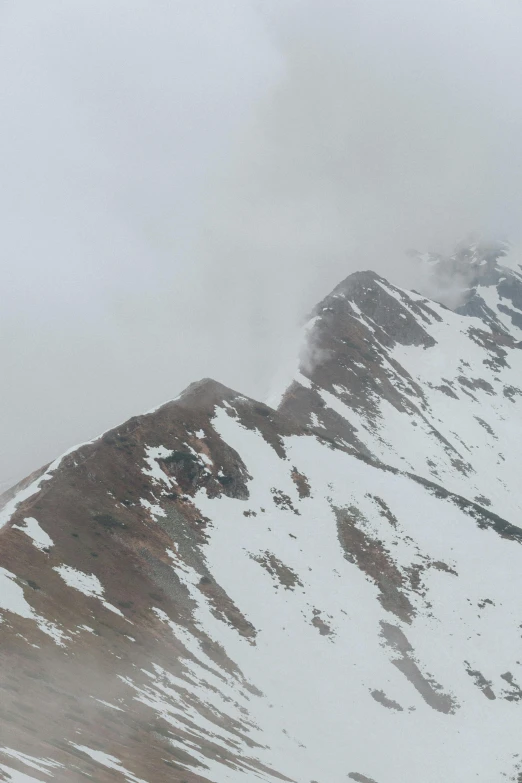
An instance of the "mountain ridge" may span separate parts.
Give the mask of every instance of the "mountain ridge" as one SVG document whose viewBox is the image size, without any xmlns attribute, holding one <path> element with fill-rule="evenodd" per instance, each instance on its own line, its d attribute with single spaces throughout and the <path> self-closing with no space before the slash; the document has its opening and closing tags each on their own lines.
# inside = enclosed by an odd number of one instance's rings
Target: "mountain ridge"
<svg viewBox="0 0 522 783">
<path fill-rule="evenodd" d="M 207 378 L 190 385 L 180 396 L 71 450 L 6 494 L 0 532 L 0 779 L 7 781 L 76 780 L 210 783 L 246 780 L 340 783 L 348 779 L 374 783 L 521 780 L 517 716 L 522 699 L 522 667 L 518 654 L 522 621 L 520 500 L 517 483 L 522 391 L 521 329 L 500 307 L 507 297 L 502 272 L 475 291 L 490 311 L 456 312 L 419 294 L 402 290 L 370 271 L 351 274 L 314 308 L 306 329 L 307 345 L 276 409 Z M 510 302 L 518 313 L 517 272 Z"/>
</svg>

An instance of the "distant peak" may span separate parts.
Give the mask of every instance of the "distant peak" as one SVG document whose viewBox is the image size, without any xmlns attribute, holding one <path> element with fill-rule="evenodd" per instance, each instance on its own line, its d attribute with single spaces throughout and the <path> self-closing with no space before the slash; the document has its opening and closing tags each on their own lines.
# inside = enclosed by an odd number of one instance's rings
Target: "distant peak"
<svg viewBox="0 0 522 783">
<path fill-rule="evenodd" d="M 188 385 L 177 397 L 154 409 L 148 413 L 153 414 L 163 408 L 173 405 L 179 406 L 202 407 L 213 406 L 222 401 L 229 401 L 240 396 L 238 392 L 211 378 L 207 377 Z"/>
<path fill-rule="evenodd" d="M 372 270 L 363 270 L 354 272 L 349 275 L 335 287 L 332 293 L 338 292 L 339 291 L 348 292 L 357 288 L 363 285 L 372 285 L 378 282 L 387 282 L 384 278 Z"/>
<path fill-rule="evenodd" d="M 503 240 L 481 240 L 462 241 L 457 245 L 452 253 L 448 255 L 426 252 L 410 251 L 408 255 L 418 261 L 424 280 L 421 285 L 422 293 L 453 309 L 463 305 L 471 299 L 478 285 L 495 285 L 506 271 L 499 262 L 506 256 L 510 248 L 509 243 Z"/>
<path fill-rule="evenodd" d="M 189 384 L 181 393 L 180 398 L 196 394 L 215 394 L 234 395 L 238 393 L 223 384 L 211 378 L 207 377 Z"/>
</svg>

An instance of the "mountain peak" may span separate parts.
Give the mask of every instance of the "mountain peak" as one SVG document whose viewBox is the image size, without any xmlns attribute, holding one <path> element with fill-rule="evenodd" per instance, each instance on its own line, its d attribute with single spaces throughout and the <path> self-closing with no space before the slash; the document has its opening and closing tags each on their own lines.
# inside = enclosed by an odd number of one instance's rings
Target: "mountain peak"
<svg viewBox="0 0 522 783">
<path fill-rule="evenodd" d="M 191 402 L 197 399 L 205 400 L 208 399 L 226 399 L 238 396 L 238 393 L 221 383 L 211 378 L 204 378 L 198 381 L 193 382 L 184 389 L 175 401 Z"/>
</svg>

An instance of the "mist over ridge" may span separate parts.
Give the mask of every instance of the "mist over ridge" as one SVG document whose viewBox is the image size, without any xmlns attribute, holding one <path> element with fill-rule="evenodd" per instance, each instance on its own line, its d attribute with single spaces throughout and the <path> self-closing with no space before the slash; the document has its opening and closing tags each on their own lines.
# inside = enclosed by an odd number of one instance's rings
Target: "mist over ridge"
<svg viewBox="0 0 522 783">
<path fill-rule="evenodd" d="M 313 305 L 351 271 L 370 268 L 404 287 L 418 287 L 417 269 L 406 250 L 447 252 L 469 234 L 509 237 L 516 258 L 520 239 L 522 112 L 514 97 L 520 92 L 522 62 L 518 42 L 522 10 L 513 2 L 383 3 L 242 2 L 157 4 L 106 2 L 4 4 L 0 10 L 3 126 L 0 132 L 0 159 L 6 184 L 2 196 L 2 291 L 3 447 L 0 482 L 11 483 L 71 445 L 173 396 L 196 377 L 211 376 L 261 399 L 270 392 L 272 378 L 296 355 L 302 320 Z"/>
</svg>

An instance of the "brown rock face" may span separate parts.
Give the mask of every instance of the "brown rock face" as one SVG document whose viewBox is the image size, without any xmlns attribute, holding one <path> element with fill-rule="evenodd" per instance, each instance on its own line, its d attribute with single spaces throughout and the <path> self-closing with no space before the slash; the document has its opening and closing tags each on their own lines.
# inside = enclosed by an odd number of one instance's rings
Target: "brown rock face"
<svg viewBox="0 0 522 783">
<path fill-rule="evenodd" d="M 64 458 L 38 491 L 21 502 L 1 532 L 0 568 L 5 568 L 21 603 L 30 602 L 31 617 L 8 612 L 0 629 L 2 665 L 0 669 L 0 736 L 4 745 L 36 757 L 52 758 L 60 766 L 53 770 L 54 779 L 68 781 L 90 775 L 100 781 L 114 781 L 114 769 L 102 767 L 76 744 L 96 750 L 109 749 L 134 776 L 152 781 L 206 781 L 205 764 L 181 746 L 193 736 L 192 721 L 187 719 L 185 730 L 174 735 L 169 724 L 144 702 L 134 701 L 124 680 L 132 678 L 135 688 L 146 687 L 150 661 L 179 678 L 175 693 L 180 709 L 190 706 L 192 711 L 251 745 L 247 715 L 241 724 L 208 709 L 189 693 L 191 679 L 187 664 L 193 657 L 169 626 L 189 632 L 201 646 L 210 665 L 236 682 L 239 689 L 254 690 L 222 649 L 194 622 L 194 601 L 179 574 L 188 566 L 198 575 L 198 587 L 214 616 L 254 644 L 257 631 L 209 573 L 202 550 L 209 522 L 195 506 L 194 495 L 201 490 L 210 498 L 248 499 L 248 472 L 239 455 L 220 438 L 210 423 L 216 406 L 224 407 L 246 427 L 259 430 L 276 451 L 281 451 L 281 436 L 295 431 L 271 409 L 240 396 L 211 380 L 190 386 L 180 399 L 148 415 L 137 417 Z M 254 760 L 239 760 L 232 741 L 227 751 L 214 742 L 209 728 L 198 753 L 234 766 L 262 770 Z M 38 548 L 22 529 L 34 517 L 53 545 Z M 281 579 L 286 580 L 282 564 L 276 568 Z M 72 585 L 77 582 L 82 589 L 67 588 L 67 577 Z M 149 453 L 157 453 L 152 470 Z M 60 573 L 64 563 L 70 571 Z"/>
</svg>

